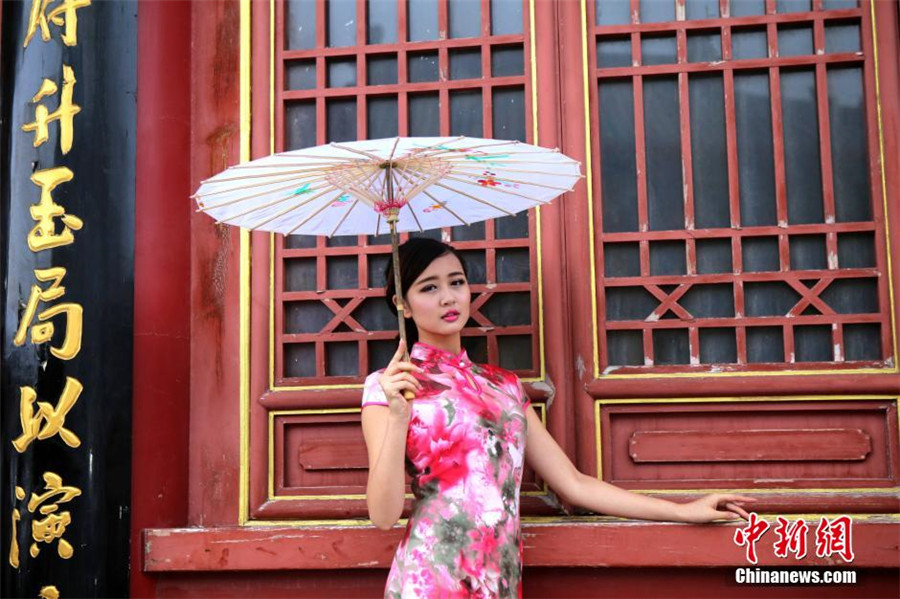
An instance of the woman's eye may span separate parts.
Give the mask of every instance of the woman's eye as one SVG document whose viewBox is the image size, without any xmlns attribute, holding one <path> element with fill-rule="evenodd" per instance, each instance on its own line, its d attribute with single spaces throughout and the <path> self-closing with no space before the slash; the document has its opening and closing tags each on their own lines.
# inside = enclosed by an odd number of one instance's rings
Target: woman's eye
<svg viewBox="0 0 900 599">
<path fill-rule="evenodd" d="M 437 289 L 436 285 L 430 284 L 421 288 L 421 292 L 428 292 Z M 464 279 L 460 279 L 452 282 L 451 281 L 451 285 L 459 286 L 467 283 Z"/>
</svg>

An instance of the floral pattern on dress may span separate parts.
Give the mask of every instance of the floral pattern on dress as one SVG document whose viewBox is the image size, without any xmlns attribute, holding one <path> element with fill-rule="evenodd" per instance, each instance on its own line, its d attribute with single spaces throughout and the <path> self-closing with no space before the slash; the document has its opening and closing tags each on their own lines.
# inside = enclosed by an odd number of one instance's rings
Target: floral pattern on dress
<svg viewBox="0 0 900 599">
<path fill-rule="evenodd" d="M 415 499 L 406 530 L 396 552 L 385 588 L 385 599 L 438 599 L 453 598 L 504 599 L 521 597 L 522 546 L 519 523 L 519 492 L 523 473 L 526 432 L 525 411 L 530 403 L 516 374 L 496 366 L 471 363 L 464 349 L 457 354 L 417 341 L 410 350 L 410 360 L 426 371 L 416 375 L 423 388 L 412 401 L 406 445 L 406 470 L 412 478 L 412 488 Z M 384 369 L 369 374 L 365 382 L 362 405 L 388 405 L 384 393 L 377 379 Z"/>
</svg>

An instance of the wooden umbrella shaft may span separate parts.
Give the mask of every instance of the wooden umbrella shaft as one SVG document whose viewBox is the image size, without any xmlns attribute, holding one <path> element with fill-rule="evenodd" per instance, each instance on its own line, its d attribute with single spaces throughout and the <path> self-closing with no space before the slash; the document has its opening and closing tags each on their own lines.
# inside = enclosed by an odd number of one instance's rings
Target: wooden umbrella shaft
<svg viewBox="0 0 900 599">
<path fill-rule="evenodd" d="M 397 304 L 398 324 L 401 341 L 406 342 L 404 299 L 403 301 L 403 291 L 401 285 L 401 281 L 398 246 L 398 237 L 396 229 L 396 218 L 388 217 L 389 221 L 392 247 L 392 253 L 394 280 L 396 293 L 398 300 Z M 404 362 L 409 360 L 408 346 L 404 351 Z"/>
<path fill-rule="evenodd" d="M 398 237 L 396 225 L 399 215 L 399 210 L 393 206 L 393 189 L 391 171 L 391 163 L 389 162 L 385 165 L 386 173 L 386 178 L 389 209 L 386 219 L 390 227 L 393 268 L 396 294 L 398 299 L 397 303 L 398 325 L 400 337 L 404 342 L 405 347 L 403 361 L 409 361 L 409 348 L 407 344 L 405 325 L 405 305 L 401 279 L 398 244 Z M 402 393 L 405 399 L 410 400 L 415 396 L 411 390 L 406 390 Z"/>
</svg>

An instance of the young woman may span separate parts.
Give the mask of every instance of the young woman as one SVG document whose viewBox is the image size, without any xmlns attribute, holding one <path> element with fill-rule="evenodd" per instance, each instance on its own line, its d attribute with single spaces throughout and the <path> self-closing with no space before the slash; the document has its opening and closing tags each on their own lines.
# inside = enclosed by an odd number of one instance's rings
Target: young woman
<svg viewBox="0 0 900 599">
<path fill-rule="evenodd" d="M 521 596 L 521 544 L 519 530 L 519 493 L 524 461 L 564 500 L 599 513 L 629 518 L 697 522 L 748 517 L 737 502 L 754 500 L 740 495 L 712 494 L 683 505 L 630 492 L 580 473 L 543 426 L 516 374 L 493 365 L 472 363 L 461 345 L 460 332 L 468 320 L 471 296 L 464 261 L 452 246 L 430 239 L 412 238 L 399 248 L 403 300 L 395 295 L 392 265 L 386 271 L 386 297 L 393 310 L 402 301 L 411 359 L 403 362 L 404 346 L 402 341 L 387 368 L 369 374 L 364 384 L 362 422 L 370 466 L 367 487 L 367 504 L 371 520 L 381 529 L 390 529 L 400 518 L 404 502 L 404 464 L 411 476 L 415 501 L 403 539 L 399 545 L 387 581 L 385 597 L 392 599 L 447 597 L 509 598 Z M 404 400 L 404 390 L 415 393 L 412 401 Z"/>
</svg>

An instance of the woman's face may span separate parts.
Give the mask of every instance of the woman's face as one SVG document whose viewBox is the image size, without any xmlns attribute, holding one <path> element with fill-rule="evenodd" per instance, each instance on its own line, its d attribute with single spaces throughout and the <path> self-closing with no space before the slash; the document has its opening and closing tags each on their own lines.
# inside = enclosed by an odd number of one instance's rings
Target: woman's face
<svg viewBox="0 0 900 599">
<path fill-rule="evenodd" d="M 471 297 L 469 286 L 459 259 L 450 252 L 435 259 L 419 276 L 405 293 L 409 311 L 420 332 L 420 337 L 442 337 L 458 334 L 468 321 Z"/>
</svg>

